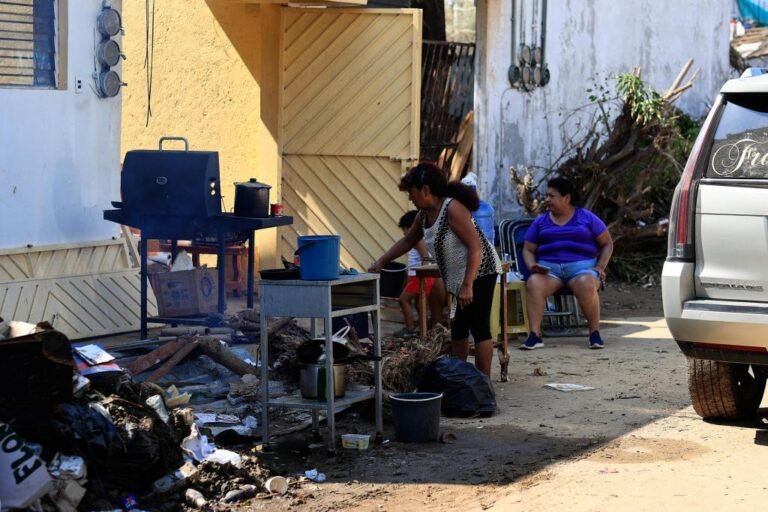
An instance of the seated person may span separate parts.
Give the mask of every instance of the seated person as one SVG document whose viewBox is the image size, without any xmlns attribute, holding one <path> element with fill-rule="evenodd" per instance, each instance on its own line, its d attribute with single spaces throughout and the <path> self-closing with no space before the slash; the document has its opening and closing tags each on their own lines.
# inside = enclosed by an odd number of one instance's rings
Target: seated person
<svg viewBox="0 0 768 512">
<path fill-rule="evenodd" d="M 419 295 L 419 280 L 416 275 L 414 268 L 425 264 L 424 260 L 430 257 L 425 241 L 421 240 L 408 252 L 408 277 L 406 285 L 399 299 L 405 322 L 405 327 L 392 334 L 403 338 L 417 336 L 413 311 L 415 301 Z M 430 278 L 425 278 L 425 288 L 429 302 L 432 324 L 442 321 L 443 306 L 445 302 L 445 294 L 442 279 Z M 416 218 L 417 210 L 412 210 L 404 214 L 399 221 L 398 226 L 405 232 L 409 230 Z"/>
<path fill-rule="evenodd" d="M 527 230 L 522 254 L 525 264 L 531 272 L 526 284 L 528 318 L 530 323 L 530 334 L 519 349 L 532 350 L 544 346 L 541 337 L 541 325 L 547 298 L 566 285 L 577 298 L 587 320 L 589 331 L 589 349 L 601 349 L 605 346 L 599 332 L 600 312 L 598 289 L 605 276 L 605 269 L 613 252 L 613 242 L 604 222 L 588 210 L 580 207 L 573 183 L 561 177 L 549 181 L 546 201 L 547 211 L 538 216 Z"/>
</svg>

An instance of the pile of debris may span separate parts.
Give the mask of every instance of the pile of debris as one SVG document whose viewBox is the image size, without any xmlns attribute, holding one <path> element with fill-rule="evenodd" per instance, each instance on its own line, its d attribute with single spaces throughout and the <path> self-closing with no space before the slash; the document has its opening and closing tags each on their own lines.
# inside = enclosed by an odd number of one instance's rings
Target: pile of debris
<svg viewBox="0 0 768 512">
<path fill-rule="evenodd" d="M 250 499 L 292 498 L 292 490 L 312 476 L 283 477 L 264 465 L 254 442 L 260 440 L 259 422 L 262 406 L 258 344 L 236 344 L 243 339 L 254 340 L 254 331 L 187 327 L 162 330 L 156 339 L 102 344 L 91 341 L 74 344 L 48 324 L 5 323 L 0 318 L 0 351 L 7 364 L 0 376 L 0 387 L 16 390 L 0 397 L 0 507 L 58 511 L 131 509 L 177 510 L 180 503 L 209 510 L 227 510 L 233 502 Z M 392 393 L 415 389 L 425 368 L 449 349 L 450 332 L 439 325 L 423 339 L 389 338 L 383 346 L 383 387 Z M 297 351 L 311 336 L 291 320 L 268 325 L 271 361 L 270 395 L 278 396 L 297 392 L 299 373 Z M 270 414 L 272 435 L 282 435 L 311 426 L 310 413 L 282 408 Z M 355 383 L 373 384 L 373 370 L 369 360 L 348 363 L 348 379 Z M 355 353 L 371 354 L 373 344 L 351 332 L 347 342 Z M 229 319 L 241 328 L 254 328 L 252 311 Z"/>
<path fill-rule="evenodd" d="M 227 509 L 233 501 L 287 495 L 300 479 L 275 475 L 261 461 L 252 444 L 259 436 L 257 419 L 261 411 L 255 354 L 222 341 L 240 334 L 186 329 L 181 337 L 165 331 L 160 338 L 111 346 L 109 352 L 97 343 L 72 345 L 64 335 L 45 324 L 2 323 L 0 349 L 9 365 L 0 374 L 0 384 L 17 392 L 4 394 L 0 401 L 0 507 L 58 511 L 131 509 L 177 510 L 184 501 L 192 508 Z M 276 435 L 308 426 L 312 418 L 306 413 L 284 411 L 275 415 L 272 430 Z M 269 387 L 279 393 L 293 392 L 289 382 L 274 382 Z M 233 445 L 234 451 L 220 447 Z"/>
</svg>

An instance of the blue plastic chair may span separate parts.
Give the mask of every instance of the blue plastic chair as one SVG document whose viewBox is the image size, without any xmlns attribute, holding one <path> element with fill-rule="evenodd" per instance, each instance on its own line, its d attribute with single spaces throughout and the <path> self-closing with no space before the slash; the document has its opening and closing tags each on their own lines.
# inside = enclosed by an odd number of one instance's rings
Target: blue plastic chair
<svg viewBox="0 0 768 512">
<path fill-rule="evenodd" d="M 547 302 L 547 308 L 544 313 L 544 322 L 542 326 L 542 335 L 550 337 L 577 336 L 583 334 L 584 323 L 578 303 L 570 289 L 564 286 Z M 503 254 L 514 262 L 515 270 L 523 276 L 523 281 L 527 280 L 531 273 L 525 263 L 522 253 L 527 230 L 533 222 L 533 218 L 521 218 L 502 221 L 499 226 L 500 247 Z"/>
</svg>

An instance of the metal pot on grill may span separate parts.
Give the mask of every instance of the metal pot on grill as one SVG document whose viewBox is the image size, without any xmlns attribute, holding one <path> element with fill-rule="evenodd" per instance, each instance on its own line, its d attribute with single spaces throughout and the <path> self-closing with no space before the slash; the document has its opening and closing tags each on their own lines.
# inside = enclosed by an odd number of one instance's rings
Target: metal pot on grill
<svg viewBox="0 0 768 512">
<path fill-rule="evenodd" d="M 271 186 L 258 182 L 255 178 L 251 178 L 248 182 L 235 183 L 235 198 L 234 215 L 240 217 L 264 218 L 269 216 L 270 201 L 269 197 Z"/>
</svg>

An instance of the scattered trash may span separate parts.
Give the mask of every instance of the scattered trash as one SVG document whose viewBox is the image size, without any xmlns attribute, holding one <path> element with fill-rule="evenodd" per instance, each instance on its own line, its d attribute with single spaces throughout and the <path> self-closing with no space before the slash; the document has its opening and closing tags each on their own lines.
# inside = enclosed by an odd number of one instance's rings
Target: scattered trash
<svg viewBox="0 0 768 512">
<path fill-rule="evenodd" d="M 177 470 L 155 481 L 152 486 L 153 491 L 158 494 L 167 494 L 180 488 L 183 486 L 195 476 L 198 470 L 192 463 L 186 463 Z"/>
<path fill-rule="evenodd" d="M 274 494 L 284 495 L 288 490 L 288 482 L 284 477 L 280 476 L 275 476 L 268 479 L 264 484 L 267 491 Z"/>
<path fill-rule="evenodd" d="M 547 372 L 543 370 L 539 367 L 538 367 L 534 369 L 532 373 L 533 376 L 546 376 L 547 374 Z"/>
<path fill-rule="evenodd" d="M 195 269 L 191 255 L 185 251 L 180 251 L 176 256 L 171 265 L 171 272 L 193 270 Z"/>
<path fill-rule="evenodd" d="M 584 391 L 594 390 L 596 388 L 577 384 L 555 383 L 546 383 L 544 387 L 561 391 L 565 392 Z"/>
<path fill-rule="evenodd" d="M 51 498 L 60 512 L 76 512 L 80 503 L 86 494 L 86 489 L 75 480 L 60 480 L 55 483 L 55 489 L 51 494 Z"/>
<path fill-rule="evenodd" d="M 207 436 L 201 435 L 196 424 L 191 425 L 191 434 L 182 441 L 181 447 L 185 454 L 197 462 L 210 461 L 221 464 L 225 464 L 229 463 L 240 468 L 241 460 L 240 455 L 232 451 L 216 448 L 213 444 L 209 443 Z"/>
<path fill-rule="evenodd" d="M 171 385 L 165 392 L 164 398 L 166 407 L 173 409 L 179 407 L 179 406 L 188 404 L 191 399 L 191 393 L 180 393 L 175 385 Z"/>
<path fill-rule="evenodd" d="M 369 446 L 370 435 L 356 434 L 343 434 L 341 437 L 342 443 L 342 447 L 348 449 L 367 450 Z"/>
<path fill-rule="evenodd" d="M 78 373 L 73 375 L 73 396 L 80 398 L 89 390 L 90 386 L 90 380 L 83 376 Z"/>
<path fill-rule="evenodd" d="M 207 503 L 207 501 L 203 495 L 203 494 L 196 490 L 191 488 L 188 488 L 185 493 L 185 502 L 190 506 L 197 509 L 202 509 Z"/>
<path fill-rule="evenodd" d="M 111 362 L 116 358 L 99 346 L 94 344 L 90 344 L 85 346 L 75 347 L 74 351 L 83 358 L 91 365 L 99 365 Z"/>
<path fill-rule="evenodd" d="M 3 509 L 12 508 L 26 508 L 51 491 L 53 487 L 53 482 L 44 463 L 25 442 L 8 424 L 0 423 L 0 499 Z"/>
<path fill-rule="evenodd" d="M 255 485 L 249 484 L 243 486 L 239 489 L 227 492 L 223 499 L 224 502 L 230 502 L 241 501 L 249 498 L 253 496 L 257 493 L 257 489 Z"/>
<path fill-rule="evenodd" d="M 138 507 L 139 503 L 137 497 L 133 494 L 129 494 L 122 498 L 121 502 L 126 510 L 131 510 Z"/>
<path fill-rule="evenodd" d="M 306 470 L 304 476 L 311 481 L 320 483 L 324 482 L 327 478 L 325 474 L 320 472 L 316 469 L 312 469 L 310 470 Z"/>
<path fill-rule="evenodd" d="M 50 475 L 58 479 L 66 479 L 81 480 L 87 476 L 87 468 L 84 459 L 78 456 L 70 456 L 57 453 L 51 462 L 48 467 Z"/>
<path fill-rule="evenodd" d="M 167 409 L 163 400 L 162 396 L 158 395 L 153 395 L 146 399 L 145 403 L 155 411 L 163 422 L 168 423 L 169 417 Z"/>
<path fill-rule="evenodd" d="M 440 435 L 440 442 L 444 444 L 453 444 L 457 441 L 457 437 L 454 433 L 450 432 L 442 432 Z"/>
</svg>

